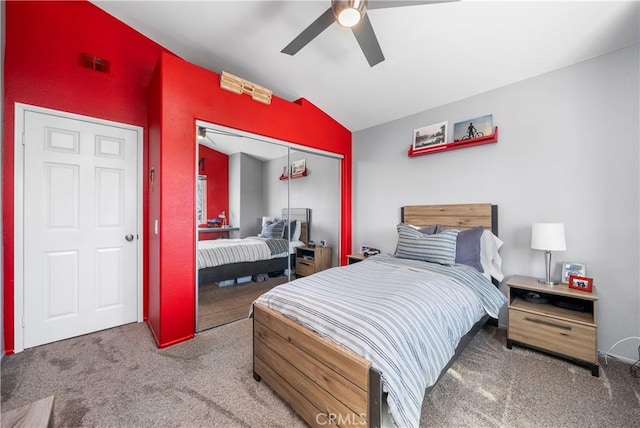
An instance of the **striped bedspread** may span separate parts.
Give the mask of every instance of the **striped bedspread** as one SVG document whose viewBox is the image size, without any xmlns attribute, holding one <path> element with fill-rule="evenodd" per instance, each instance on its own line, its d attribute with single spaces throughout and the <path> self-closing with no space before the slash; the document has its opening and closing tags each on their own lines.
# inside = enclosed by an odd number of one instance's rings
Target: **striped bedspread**
<svg viewBox="0 0 640 428">
<path fill-rule="evenodd" d="M 226 264 L 245 262 L 252 262 L 260 260 L 267 260 L 272 258 L 287 257 L 289 253 L 288 241 L 284 239 L 271 239 L 256 237 L 249 237 L 242 239 L 222 239 L 198 241 L 197 261 L 198 269 L 218 266 Z"/>
<path fill-rule="evenodd" d="M 454 354 L 458 342 L 485 313 L 495 317 L 507 299 L 484 276 L 466 265 L 445 266 L 417 261 L 400 259 L 384 254 L 371 257 L 360 263 L 334 268 L 281 285 L 262 295 L 255 301 L 282 313 L 297 322 L 338 343 L 370 361 L 373 367 L 381 372 L 384 391 L 388 393 L 387 399 L 389 412 L 395 424 L 404 427 L 418 427 L 425 389 L 436 382 L 440 372 Z"/>
</svg>

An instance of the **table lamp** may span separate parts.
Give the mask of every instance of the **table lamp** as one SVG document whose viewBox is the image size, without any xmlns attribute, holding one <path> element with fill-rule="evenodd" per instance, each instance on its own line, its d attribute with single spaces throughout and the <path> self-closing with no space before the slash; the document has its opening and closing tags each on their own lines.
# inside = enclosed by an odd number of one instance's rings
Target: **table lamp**
<svg viewBox="0 0 640 428">
<path fill-rule="evenodd" d="M 554 285 L 559 282 L 552 282 L 550 277 L 551 263 L 551 251 L 566 251 L 566 246 L 565 237 L 564 224 L 560 223 L 534 223 L 532 227 L 531 244 L 531 249 L 541 250 L 545 251 L 545 267 L 546 275 L 544 280 L 540 279 L 539 282 L 549 285 Z"/>
<path fill-rule="evenodd" d="M 217 216 L 222 219 L 222 225 L 220 226 L 225 227 L 227 225 L 226 220 L 226 216 L 225 211 L 223 211 Z"/>
</svg>

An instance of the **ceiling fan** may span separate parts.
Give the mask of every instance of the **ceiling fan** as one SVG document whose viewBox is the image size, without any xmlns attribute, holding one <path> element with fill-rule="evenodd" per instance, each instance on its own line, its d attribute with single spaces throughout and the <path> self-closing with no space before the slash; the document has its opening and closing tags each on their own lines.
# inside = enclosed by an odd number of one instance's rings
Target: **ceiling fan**
<svg viewBox="0 0 640 428">
<path fill-rule="evenodd" d="M 343 27 L 351 29 L 360 47 L 371 67 L 381 62 L 385 59 L 367 14 L 368 10 L 437 3 L 456 1 L 458 0 L 431 0 L 397 1 L 391 0 L 387 1 L 377 0 L 332 0 L 330 7 L 295 38 L 281 52 L 291 55 L 295 54 L 336 21 Z"/>
</svg>

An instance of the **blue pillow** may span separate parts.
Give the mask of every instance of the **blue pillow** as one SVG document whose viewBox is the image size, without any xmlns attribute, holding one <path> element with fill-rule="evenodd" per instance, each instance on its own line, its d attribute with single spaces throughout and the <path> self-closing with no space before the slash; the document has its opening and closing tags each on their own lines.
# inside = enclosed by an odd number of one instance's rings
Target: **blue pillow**
<svg viewBox="0 0 640 428">
<path fill-rule="evenodd" d="M 455 263 L 464 264 L 473 267 L 481 273 L 485 272 L 481 263 L 481 238 L 485 229 L 482 227 L 476 227 L 461 231 L 457 235 Z"/>
<path fill-rule="evenodd" d="M 396 257 L 416 260 L 420 260 L 437 263 L 445 265 L 453 265 L 455 262 L 456 250 L 456 238 L 459 232 L 454 229 L 448 229 L 440 233 L 429 235 L 424 234 L 413 228 L 402 223 L 397 225 L 398 237 L 398 243 L 396 251 Z"/>
<path fill-rule="evenodd" d="M 286 220 L 282 220 L 285 221 L 285 224 L 283 232 L 283 238 L 288 240 L 289 236 L 289 229 L 290 231 L 292 239 L 295 233 L 296 224 L 296 220 L 292 220 L 291 222 L 287 223 Z"/>
</svg>

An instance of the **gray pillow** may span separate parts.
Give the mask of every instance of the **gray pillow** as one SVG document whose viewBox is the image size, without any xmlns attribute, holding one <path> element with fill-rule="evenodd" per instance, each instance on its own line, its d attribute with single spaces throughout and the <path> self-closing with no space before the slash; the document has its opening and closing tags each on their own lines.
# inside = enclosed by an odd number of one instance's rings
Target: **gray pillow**
<svg viewBox="0 0 640 428">
<path fill-rule="evenodd" d="M 270 222 L 265 224 L 262 229 L 261 236 L 265 238 L 271 238 L 282 239 L 284 234 L 284 229 L 287 221 L 280 221 Z"/>
<path fill-rule="evenodd" d="M 420 232 L 427 235 L 432 235 L 444 231 L 445 229 L 442 225 L 436 224 L 437 225 L 432 225 L 426 226 L 422 228 L 416 229 Z"/>
<path fill-rule="evenodd" d="M 457 235 L 456 252 L 455 263 L 464 264 L 473 267 L 481 273 L 484 272 L 481 262 L 481 238 L 484 231 L 484 227 L 476 227 L 461 231 Z"/>
<path fill-rule="evenodd" d="M 407 225 L 401 223 L 397 225 L 398 237 L 398 243 L 396 253 L 396 257 L 416 260 L 420 260 L 437 263 L 445 265 L 451 265 L 455 263 L 457 230 L 453 229 L 448 229 L 440 233 L 429 235 L 424 234 Z"/>
</svg>

